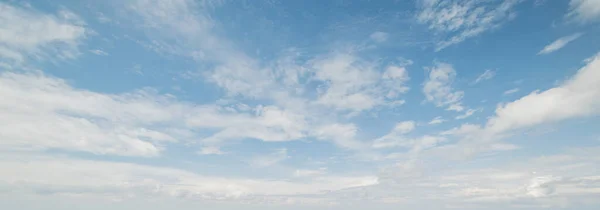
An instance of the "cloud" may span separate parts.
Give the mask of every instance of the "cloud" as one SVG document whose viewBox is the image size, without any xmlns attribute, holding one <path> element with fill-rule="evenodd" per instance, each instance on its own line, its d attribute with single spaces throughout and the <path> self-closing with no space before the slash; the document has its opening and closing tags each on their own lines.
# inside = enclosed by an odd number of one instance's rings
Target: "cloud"
<svg viewBox="0 0 600 210">
<path fill-rule="evenodd" d="M 464 119 L 469 117 L 475 113 L 476 112 L 480 110 L 476 109 L 469 109 L 462 115 L 456 116 L 455 119 Z"/>
<path fill-rule="evenodd" d="M 569 3 L 569 11 L 566 16 L 566 17 L 582 23 L 587 23 L 596 21 L 600 20 L 600 3 L 595 0 L 571 0 Z"/>
<path fill-rule="evenodd" d="M 218 147 L 212 146 L 207 146 L 209 147 L 204 147 L 197 153 L 204 155 L 221 155 L 226 154 L 225 152 L 221 151 L 222 150 Z"/>
<path fill-rule="evenodd" d="M 127 163 L 85 160 L 45 156 L 39 156 L 3 155 L 0 160 L 0 169 L 7 172 L 0 174 L 2 188 L 11 190 L 23 189 L 34 192 L 58 195 L 77 195 L 81 197 L 92 196 L 97 198 L 108 197 L 113 199 L 126 200 L 133 197 L 144 198 L 153 198 L 168 197 L 197 200 L 227 201 L 261 199 L 268 199 L 278 203 L 283 201 L 278 201 L 281 196 L 288 197 L 319 195 L 324 191 L 333 191 L 353 187 L 373 185 L 377 184 L 377 178 L 372 176 L 331 176 L 305 180 L 301 182 L 294 182 L 283 180 L 252 179 L 205 176 L 184 170 Z"/>
<path fill-rule="evenodd" d="M 503 93 L 503 95 L 509 95 L 515 93 L 519 91 L 519 88 L 515 88 L 508 90 Z"/>
<path fill-rule="evenodd" d="M 513 8 L 522 0 L 491 1 L 463 0 L 453 1 L 425 0 L 419 0 L 418 3 L 419 10 L 416 16 L 417 21 L 423 24 L 428 24 L 430 29 L 442 34 L 442 40 L 436 44 L 436 51 L 439 51 L 449 46 L 460 43 L 469 38 L 477 36 L 485 32 L 496 29 L 500 27 L 507 22 L 513 19 L 516 15 Z"/>
<path fill-rule="evenodd" d="M 419 150 L 414 152 L 418 152 L 423 149 L 428 148 L 436 141 L 442 141 L 444 137 L 425 136 L 417 138 L 411 138 L 406 135 L 415 129 L 415 121 L 405 121 L 403 122 L 397 123 L 395 127 L 391 131 L 385 135 L 375 139 L 372 142 L 372 148 L 378 149 L 391 148 L 398 147 L 411 148 L 411 150 Z"/>
<path fill-rule="evenodd" d="M 513 146 L 508 147 L 504 146 L 499 147 L 496 145 L 500 140 L 513 131 L 538 125 L 558 122 L 567 119 L 591 117 L 600 114 L 599 110 L 600 104 L 600 88 L 598 79 L 600 74 L 600 53 L 591 58 L 586 60 L 587 64 L 568 80 L 556 87 L 543 91 L 538 90 L 509 103 L 499 104 L 495 111 L 495 115 L 489 117 L 484 126 L 469 124 L 464 124 L 458 128 L 442 133 L 460 136 L 462 138 L 456 145 L 447 147 L 446 149 L 453 148 L 467 156 L 476 154 L 485 151 L 512 148 L 516 148 Z"/>
<path fill-rule="evenodd" d="M 387 41 L 389 35 L 387 33 L 378 31 L 371 34 L 370 37 L 373 41 L 380 43 Z"/>
<path fill-rule="evenodd" d="M 578 33 L 563 37 L 562 37 L 558 39 L 550 44 L 546 46 L 539 52 L 538 51 L 538 55 L 547 54 L 551 53 L 560 49 L 567 45 L 569 43 L 577 39 L 583 35 L 582 33 Z"/>
<path fill-rule="evenodd" d="M 495 133 L 499 133 L 513 129 L 527 127 L 544 123 L 549 123 L 576 117 L 580 117 L 593 116 L 599 114 L 600 100 L 600 54 L 588 60 L 587 64 L 582 68 L 571 78 L 559 86 L 543 91 L 535 91 L 515 101 L 501 105 L 496 110 L 496 115 L 487 122 L 485 129 Z"/>
<path fill-rule="evenodd" d="M 358 112 L 371 109 L 387 102 L 394 102 L 402 94 L 409 90 L 405 83 L 410 79 L 404 66 L 387 66 L 382 74 L 378 72 L 375 64 L 361 59 L 353 55 L 347 54 L 338 54 L 330 57 L 325 57 L 315 60 L 313 66 L 315 73 L 314 79 L 323 82 L 325 86 L 323 91 L 318 98 L 317 103 L 332 107 L 338 110 L 347 111 Z"/>
<path fill-rule="evenodd" d="M 330 124 L 324 125 L 315 129 L 313 134 L 317 139 L 326 140 L 331 140 L 337 145 L 343 148 L 358 150 L 364 149 L 365 147 L 363 143 L 355 139 L 356 134 L 359 129 L 353 124 L 341 124 L 337 123 L 335 124 Z"/>
<path fill-rule="evenodd" d="M 495 71 L 491 70 L 487 69 L 489 70 L 487 70 L 479 76 L 478 77 L 473 83 L 474 84 L 476 84 L 483 81 L 491 79 L 496 75 Z"/>
<path fill-rule="evenodd" d="M 464 109 L 460 104 L 462 99 L 464 95 L 464 91 L 455 91 L 452 86 L 453 83 L 456 76 L 456 72 L 453 67 L 449 64 L 445 63 L 436 63 L 435 67 L 427 67 L 426 69 L 429 73 L 429 74 L 424 83 L 423 90 L 427 101 L 432 102 L 438 107 L 448 106 L 448 110 L 461 111 Z"/>
<path fill-rule="evenodd" d="M 415 122 L 413 121 L 406 121 L 398 123 L 397 123 L 393 131 L 401 134 L 405 134 L 410 132 L 414 130 L 416 126 Z"/>
<path fill-rule="evenodd" d="M 90 50 L 91 53 L 101 56 L 105 56 L 109 55 L 107 52 L 97 49 L 93 50 Z"/>
<path fill-rule="evenodd" d="M 471 209 L 492 209 L 491 205 L 496 206 L 500 209 L 518 208 L 522 204 L 534 209 L 575 206 L 584 201 L 591 202 L 600 191 L 600 181 L 591 168 L 600 164 L 600 159 L 590 159 L 587 155 L 597 152 L 598 148 L 577 148 L 555 154 L 516 160 L 512 162 L 506 162 L 483 168 L 465 168 L 453 167 L 430 171 L 427 167 L 420 165 L 431 161 L 444 165 L 447 160 L 437 157 L 426 157 L 427 150 L 421 151 L 421 162 L 413 161 L 412 168 L 396 167 L 386 169 L 379 175 L 381 184 L 354 191 L 355 192 L 363 192 L 376 200 L 380 200 L 390 195 L 400 195 L 405 199 L 401 204 L 418 206 L 424 203 L 442 203 L 445 207 L 452 206 L 467 206 Z M 422 145 L 434 145 L 438 141 L 423 141 Z M 598 201 L 594 201 L 592 206 L 598 205 Z M 353 195 L 347 192 L 346 196 Z M 411 200 L 417 200 L 414 204 Z M 554 202 L 558 199 L 562 202 Z"/>
<path fill-rule="evenodd" d="M 73 88 L 62 80 L 46 76 L 40 73 L 22 74 L 3 71 L 0 75 L 0 86 L 3 90 L 0 112 L 4 117 L 1 128 L 3 147 L 29 149 L 41 149 L 52 148 L 83 151 L 100 154 L 128 155 L 139 156 L 157 156 L 161 150 L 161 142 L 177 141 L 175 137 L 163 132 L 154 129 L 152 124 L 173 120 L 177 112 L 186 105 L 172 104 L 170 99 L 142 90 L 121 95 L 107 95 Z"/>
<path fill-rule="evenodd" d="M 259 167 L 266 167 L 274 165 L 279 163 L 291 157 L 287 154 L 287 149 L 283 148 L 284 149 L 278 149 L 273 152 L 273 153 L 265 155 L 258 156 L 253 158 L 250 163 L 254 166 Z"/>
<path fill-rule="evenodd" d="M 446 121 L 447 120 L 445 120 L 440 116 L 438 116 L 436 117 L 427 123 L 430 125 L 440 124 Z"/>
<path fill-rule="evenodd" d="M 316 170 L 300 169 L 299 169 L 294 172 L 294 176 L 297 177 L 310 177 L 319 176 L 323 175 L 327 173 L 327 168 L 320 168 Z"/>
<path fill-rule="evenodd" d="M 36 60 L 73 59 L 79 55 L 78 47 L 80 43 L 85 37 L 86 31 L 84 22 L 75 14 L 67 10 L 62 10 L 55 14 L 44 14 L 30 8 L 18 7 L 5 3 L 0 3 L 0 30 L 0 58 L 14 65 L 20 65 L 30 58 Z"/>
<path fill-rule="evenodd" d="M 280 109 L 274 106 L 260 106 L 255 109 L 254 115 L 247 113 L 234 111 L 234 112 L 227 114 L 227 112 L 222 113 L 217 109 L 213 108 L 202 110 L 197 114 L 198 118 L 191 118 L 187 120 L 187 125 L 194 127 L 218 128 L 223 129 L 202 141 L 206 143 L 217 143 L 228 140 L 243 139 L 247 138 L 258 139 L 264 141 L 289 141 L 298 139 L 306 136 L 306 132 L 310 129 L 305 120 L 304 116 Z"/>
<path fill-rule="evenodd" d="M 211 134 L 200 140 L 209 146 L 214 146 L 228 140 L 258 139 L 264 141 L 287 141 L 299 139 L 307 135 L 313 127 L 308 127 L 303 116 L 272 106 L 258 106 L 253 111 L 245 109 L 237 109 L 208 104 L 200 105 L 179 101 L 172 96 L 160 95 L 151 89 L 143 89 L 120 94 L 105 94 L 74 88 L 63 80 L 38 73 L 24 73 L 2 72 L 0 76 L 0 86 L 3 90 L 0 94 L 4 100 L 0 104 L 0 113 L 5 116 L 0 129 L 4 140 L 0 144 L 8 148 L 35 150 L 60 149 L 91 152 L 91 153 L 133 156 L 158 156 L 167 142 L 187 141 Z"/>
</svg>

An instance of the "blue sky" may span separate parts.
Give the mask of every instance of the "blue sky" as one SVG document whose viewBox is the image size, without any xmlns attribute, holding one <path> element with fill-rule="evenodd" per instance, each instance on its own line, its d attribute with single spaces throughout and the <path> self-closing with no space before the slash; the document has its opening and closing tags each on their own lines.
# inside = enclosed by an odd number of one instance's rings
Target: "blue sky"
<svg viewBox="0 0 600 210">
<path fill-rule="evenodd" d="M 176 207 L 180 209 L 399 209 L 597 209 L 600 205 L 600 133 L 600 40 L 600 0 L 517 0 L 311 1 L 139 0 L 117 1 L 0 1 L 0 190 L 2 207 L 13 209 L 163 209 Z"/>
</svg>

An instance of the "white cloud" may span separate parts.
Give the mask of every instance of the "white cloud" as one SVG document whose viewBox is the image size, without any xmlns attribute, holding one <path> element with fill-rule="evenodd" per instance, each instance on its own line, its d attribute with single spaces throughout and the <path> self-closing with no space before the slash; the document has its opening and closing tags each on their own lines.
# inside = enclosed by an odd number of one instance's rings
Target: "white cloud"
<svg viewBox="0 0 600 210">
<path fill-rule="evenodd" d="M 489 120 L 485 129 L 495 133 L 499 133 L 504 131 L 531 126 L 543 123 L 549 123 L 571 118 L 578 117 L 594 116 L 600 113 L 600 54 L 595 56 L 588 61 L 587 65 L 580 69 L 575 75 L 560 86 L 543 91 L 536 91 L 513 102 L 501 105 L 496 110 L 496 115 Z"/>
<path fill-rule="evenodd" d="M 544 54 L 548 54 L 558 50 L 562 48 L 568 44 L 569 43 L 577 39 L 583 35 L 582 33 L 577 33 L 568 36 L 562 37 L 558 39 L 550 44 L 546 46 L 539 52 L 538 51 L 538 55 Z"/>
<path fill-rule="evenodd" d="M 512 102 L 504 104 L 499 104 L 495 111 L 495 115 L 489 118 L 484 126 L 466 124 L 458 128 L 442 133 L 462 136 L 462 139 L 456 145 L 447 147 L 446 149 L 454 149 L 467 156 L 490 150 L 502 150 L 516 148 L 515 146 L 495 146 L 497 142 L 508 135 L 511 131 L 543 124 L 558 122 L 564 120 L 581 117 L 590 117 L 600 115 L 600 79 L 600 53 L 591 58 L 586 60 L 587 64 L 579 70 L 573 77 L 556 87 L 543 91 L 535 91 Z"/>
<path fill-rule="evenodd" d="M 517 92 L 521 89 L 517 88 L 513 88 L 513 89 L 508 90 L 503 93 L 505 95 L 509 95 Z"/>
<path fill-rule="evenodd" d="M 317 103 L 332 107 L 341 111 L 348 110 L 346 111 L 358 112 L 371 109 L 376 106 L 381 105 L 387 102 L 395 102 L 400 95 L 404 93 L 409 89 L 405 84 L 409 79 L 406 69 L 401 66 L 388 66 L 383 73 L 379 73 L 376 69 L 376 65 L 349 54 L 338 54 L 330 57 L 321 58 L 314 61 L 315 76 L 314 79 L 324 82 L 325 86 L 323 92 L 319 97 Z"/>
<path fill-rule="evenodd" d="M 268 199 L 279 202 L 286 201 L 277 201 L 280 196 L 288 197 L 316 195 L 320 195 L 324 191 L 333 191 L 353 187 L 374 185 L 378 183 L 377 177 L 369 176 L 336 176 L 322 177 L 296 182 L 277 180 L 249 179 L 205 176 L 187 171 L 169 168 L 148 166 L 138 164 L 84 160 L 43 156 L 26 156 L 5 154 L 0 159 L 0 168 L 3 172 L 0 176 L 2 188 L 12 190 L 23 189 L 35 192 L 45 192 L 57 195 L 70 195 L 103 197 L 107 196 L 113 199 L 126 200 L 133 197 L 148 197 L 152 198 L 167 197 L 176 197 L 184 199 L 216 200 L 227 201 L 235 200 Z"/>
<path fill-rule="evenodd" d="M 286 141 L 295 140 L 304 137 L 309 128 L 304 116 L 272 106 L 264 107 L 260 106 L 256 108 L 254 115 L 234 112 L 229 114 L 213 109 L 199 110 L 196 118 L 190 118 L 187 122 L 188 125 L 195 127 L 222 128 L 222 130 L 203 140 L 207 143 L 217 143 L 226 140 L 250 138 L 259 139 L 265 141 Z"/>
<path fill-rule="evenodd" d="M 176 141 L 175 137 L 160 131 L 154 130 L 152 124 L 172 120 L 176 113 L 186 105 L 170 104 L 170 99 L 143 90 L 121 95 L 108 95 L 72 88 L 65 81 L 45 76 L 40 73 L 32 74 L 18 74 L 4 71 L 0 76 L 0 86 L 3 90 L 0 94 L 4 100 L 0 104 L 0 112 L 4 118 L 0 127 L 3 140 L 0 144 L 6 147 L 28 149 L 38 149 L 53 148 L 84 151 L 101 154 L 152 156 L 158 155 L 161 149 L 159 142 L 170 141 Z"/>
<path fill-rule="evenodd" d="M 397 123 L 393 131 L 401 134 L 405 134 L 410 132 L 414 130 L 416 126 L 415 122 L 413 121 L 406 121 L 398 123 Z"/>
<path fill-rule="evenodd" d="M 480 110 L 476 109 L 469 109 L 462 115 L 456 116 L 455 119 L 464 119 L 469 117 L 475 113 L 476 112 Z"/>
<path fill-rule="evenodd" d="M 50 148 L 83 151 L 99 154 L 150 156 L 159 155 L 164 143 L 182 140 L 190 141 L 205 129 L 217 130 L 215 133 L 202 140 L 210 146 L 228 140 L 240 140 L 251 138 L 266 141 L 284 141 L 295 140 L 306 136 L 311 127 L 308 127 L 303 116 L 271 106 L 258 106 L 253 114 L 246 111 L 213 105 L 197 105 L 179 101 L 171 96 L 157 95 L 153 89 L 144 89 L 116 95 L 104 94 L 73 88 L 63 80 L 36 73 L 22 74 L 3 71 L 0 75 L 0 96 L 4 99 L 0 103 L 0 112 L 4 117 L 0 130 L 4 140 L 0 145 L 15 149 L 29 149 L 42 150 Z M 186 131 L 184 136 L 176 130 Z"/>
<path fill-rule="evenodd" d="M 356 140 L 355 138 L 358 128 L 353 124 L 341 124 L 337 123 L 335 124 L 330 124 L 319 127 L 315 129 L 313 136 L 319 139 L 327 140 L 331 140 L 337 145 L 343 148 L 353 149 L 360 150 L 366 147 L 361 142 Z"/>
<path fill-rule="evenodd" d="M 373 33 L 370 36 L 370 38 L 376 42 L 381 43 L 387 41 L 389 35 L 387 33 L 378 31 Z"/>
<path fill-rule="evenodd" d="M 319 176 L 323 175 L 327 173 L 327 168 L 320 168 L 316 170 L 303 169 L 299 169 L 294 172 L 294 176 L 297 177 L 310 177 Z"/>
<path fill-rule="evenodd" d="M 588 22 L 592 22 L 600 20 L 600 3 L 596 0 L 571 0 L 569 4 L 569 11 L 567 15 L 568 18 L 571 18 L 577 21 L 585 23 Z"/>
<path fill-rule="evenodd" d="M 447 47 L 461 42 L 465 40 L 479 35 L 485 32 L 498 28 L 515 17 L 514 7 L 522 0 L 488 1 L 466 0 L 447 1 L 431 0 L 419 0 L 419 11 L 416 16 L 417 20 L 421 23 L 429 25 L 429 29 L 434 30 L 444 35 L 443 40 L 437 43 L 436 48 L 436 52 Z"/>
<path fill-rule="evenodd" d="M 406 121 L 404 122 L 397 123 L 395 127 L 391 131 L 385 135 L 373 140 L 372 143 L 372 147 L 376 149 L 380 149 L 398 147 L 411 148 L 412 152 L 410 153 L 417 153 L 424 149 L 429 148 L 431 144 L 435 145 L 434 141 L 441 141 L 444 139 L 443 137 L 425 136 L 418 138 L 411 138 L 406 135 L 415 129 L 415 121 Z"/>
<path fill-rule="evenodd" d="M 101 56 L 105 56 L 109 55 L 108 53 L 102 50 L 96 49 L 94 50 L 90 50 L 91 53 Z"/>
<path fill-rule="evenodd" d="M 496 75 L 495 71 L 491 70 L 487 69 L 489 70 L 485 70 L 485 72 L 478 76 L 478 78 L 472 83 L 475 84 L 476 84 L 483 81 L 491 79 Z"/>
<path fill-rule="evenodd" d="M 440 116 L 438 116 L 436 117 L 427 123 L 430 125 L 440 124 L 446 121 L 447 120 L 445 120 Z"/>
<path fill-rule="evenodd" d="M 82 21 L 77 15 L 65 10 L 61 11 L 54 15 L 49 15 L 43 14 L 30 8 L 16 7 L 6 3 L 0 3 L 0 43 L 0 58 L 4 59 L 13 64 L 19 65 L 29 58 L 40 60 L 53 59 L 70 59 L 75 58 L 79 53 L 78 46 L 85 36 L 86 30 Z"/>
<path fill-rule="evenodd" d="M 436 66 L 426 68 L 429 74 L 424 83 L 423 91 L 426 97 L 426 100 L 434 103 L 437 107 L 441 107 L 448 106 L 448 110 L 461 111 L 464 109 L 460 104 L 462 99 L 464 95 L 464 91 L 455 91 L 452 86 L 453 83 L 456 76 L 456 72 L 453 67 L 449 64 L 445 63 L 437 63 Z"/>
<path fill-rule="evenodd" d="M 222 150 L 218 147 L 212 146 L 202 147 L 201 149 L 198 153 L 202 155 L 221 155 L 226 154 L 225 152 L 221 151 Z"/>
</svg>

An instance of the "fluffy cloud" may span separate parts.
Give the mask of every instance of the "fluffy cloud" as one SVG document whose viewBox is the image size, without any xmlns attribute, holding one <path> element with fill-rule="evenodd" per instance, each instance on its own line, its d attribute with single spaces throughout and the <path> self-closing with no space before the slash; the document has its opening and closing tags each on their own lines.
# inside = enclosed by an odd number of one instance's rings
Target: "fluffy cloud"
<svg viewBox="0 0 600 210">
<path fill-rule="evenodd" d="M 582 33 L 577 33 L 568 36 L 562 37 L 558 39 L 550 44 L 546 46 L 539 52 L 538 51 L 538 55 L 544 54 L 548 54 L 556 51 L 562 48 L 568 44 L 569 43 L 577 39 L 583 35 Z"/>
<path fill-rule="evenodd" d="M 464 91 L 457 91 L 453 89 L 452 85 L 456 76 L 456 72 L 453 67 L 449 64 L 445 63 L 437 63 L 435 67 L 426 68 L 429 74 L 424 84 L 423 89 L 427 101 L 433 102 L 436 106 L 441 107 L 448 106 L 448 110 L 461 111 L 464 109 L 460 104 L 462 99 L 464 95 Z"/>
<path fill-rule="evenodd" d="M 53 59 L 71 59 L 76 57 L 79 53 L 78 46 L 86 34 L 85 23 L 76 15 L 66 10 L 59 11 L 57 14 L 44 14 L 29 8 L 18 7 L 5 3 L 0 3 L 0 44 L 0 59 L 5 61 L 10 65 L 14 64 L 19 65 L 29 58 L 33 58 L 38 60 Z"/>
<path fill-rule="evenodd" d="M 450 46 L 462 42 L 467 39 L 477 36 L 483 33 L 501 26 L 515 17 L 514 7 L 522 0 L 490 1 L 486 1 L 468 0 L 464 1 L 460 0 L 456 1 L 424 0 L 419 0 L 419 7 L 420 10 L 416 17 L 419 22 L 425 24 L 429 24 L 429 29 L 434 30 L 444 35 L 441 41 L 436 44 L 436 52 Z"/>
<path fill-rule="evenodd" d="M 392 102 L 396 101 L 399 95 L 409 90 L 405 83 L 410 79 L 404 66 L 388 66 L 383 73 L 378 72 L 376 64 L 362 60 L 355 56 L 347 54 L 340 54 L 330 57 L 326 57 L 315 61 L 313 67 L 315 70 L 315 79 L 324 82 L 326 86 L 316 102 L 340 110 L 345 110 L 357 112 L 370 109 L 376 106 L 381 105 L 387 102 Z"/>
</svg>

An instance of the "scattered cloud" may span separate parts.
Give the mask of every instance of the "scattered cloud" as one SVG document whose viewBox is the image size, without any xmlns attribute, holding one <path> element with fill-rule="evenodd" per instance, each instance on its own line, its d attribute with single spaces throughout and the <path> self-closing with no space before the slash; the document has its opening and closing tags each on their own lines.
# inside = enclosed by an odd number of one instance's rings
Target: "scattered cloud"
<svg viewBox="0 0 600 210">
<path fill-rule="evenodd" d="M 558 39 L 550 44 L 546 46 L 539 52 L 538 51 L 538 55 L 547 54 L 554 52 L 562 48 L 568 44 L 569 43 L 577 39 L 583 35 L 582 33 L 578 33 L 563 37 L 562 37 Z"/>
<path fill-rule="evenodd" d="M 469 118 L 484 108 L 470 108 L 458 86 L 456 70 L 448 63 L 436 62 L 427 68 L 421 94 L 409 93 L 410 87 L 419 85 L 408 76 L 414 61 L 358 45 L 383 44 L 403 34 L 378 31 L 357 40 L 345 40 L 326 46 L 280 49 L 254 48 L 252 30 L 245 30 L 238 18 L 258 20 L 260 27 L 246 26 L 259 30 L 271 27 L 286 30 L 276 34 L 284 38 L 294 28 L 278 27 L 284 24 L 258 7 L 217 1 L 171 0 L 111 1 L 118 16 L 93 11 L 80 17 L 65 8 L 36 10 L 27 3 L 0 3 L 0 68 L 0 117 L 0 193 L 28 202 L 41 200 L 80 202 L 87 206 L 96 206 L 86 201 L 110 201 L 125 206 L 137 202 L 159 205 L 164 198 L 194 205 L 209 203 L 222 207 L 237 203 L 251 209 L 288 208 L 342 209 L 357 208 L 393 209 L 400 205 L 408 208 L 445 209 L 576 208 L 583 204 L 597 206 L 600 189 L 600 179 L 594 169 L 600 167 L 599 147 L 573 148 L 556 153 L 560 147 L 535 152 L 544 156 L 520 158 L 514 162 L 498 155 L 503 151 L 528 148 L 502 141 L 524 128 L 576 118 L 600 116 L 600 54 L 593 57 L 571 78 L 547 90 L 538 90 L 516 100 L 498 105 L 492 116 Z M 459 1 L 419 0 L 415 18 L 435 33 L 437 51 L 501 27 L 515 17 L 515 8 L 522 0 Z M 121 68 L 141 75 L 165 68 L 187 67 L 161 81 L 149 80 L 156 88 L 144 87 L 147 83 L 132 80 L 133 90 L 103 89 L 69 74 L 64 80 L 51 75 L 64 75 L 60 61 L 77 58 L 83 44 L 90 54 L 109 56 L 102 49 L 122 48 L 120 41 L 137 43 L 148 52 L 139 51 L 139 56 L 164 56 L 160 66 L 152 66 L 154 61 L 137 60 L 132 68 Z M 591 1 L 571 0 L 569 17 L 586 23 L 596 17 Z M 542 50 L 550 54 L 582 35 L 574 38 L 563 37 Z M 217 17 L 230 9 L 242 9 L 261 16 L 248 18 L 240 11 L 224 20 Z M 456 111 L 455 120 L 440 126 L 418 126 L 417 122 L 435 125 L 448 121 L 437 112 Z M 470 83 L 475 84 L 494 78 L 496 71 L 486 70 Z M 485 152 L 486 157 L 472 161 L 447 157 L 478 154 Z M 409 99 L 423 97 L 437 108 L 419 106 Z M 46 73 L 28 67 L 49 62 L 38 61 L 50 61 Z M 90 28 L 99 23 L 111 23 L 110 31 L 94 32 L 108 27 Z M 127 28 L 127 40 L 116 39 L 123 28 Z M 428 122 L 420 112 L 437 116 Z M 295 15 L 284 10 L 276 10 L 288 18 Z M 387 17 L 383 9 L 376 18 Z M 279 4 L 268 4 L 274 12 Z M 293 36 L 284 42 L 294 45 Z M 367 26 L 374 19 L 364 18 Z M 227 34 L 239 29 L 245 32 L 241 33 Z M 105 41 L 84 43 L 88 39 Z M 308 13 L 303 18 L 319 17 Z M 90 26 L 83 21 L 95 20 Z M 484 119 L 483 125 L 473 123 Z M 111 34 L 113 39 L 101 36 Z"/>
<path fill-rule="evenodd" d="M 495 71 L 488 69 L 484 71 L 485 72 L 478 76 L 474 82 L 472 83 L 475 84 L 479 83 L 483 81 L 492 79 L 495 75 L 496 74 Z"/>
<path fill-rule="evenodd" d="M 515 18 L 516 14 L 513 8 L 521 2 L 521 0 L 492 1 L 462 0 L 448 1 L 430 0 L 418 0 L 419 10 L 415 18 L 422 24 L 428 24 L 430 29 L 442 34 L 442 40 L 436 44 L 435 50 L 439 51 L 449 46 L 460 43 L 469 38 L 475 37 L 483 33 L 500 27 L 509 21 Z"/>
<path fill-rule="evenodd" d="M 517 92 L 521 89 L 517 88 L 514 88 L 506 91 L 504 91 L 503 95 L 509 95 Z"/>
</svg>

